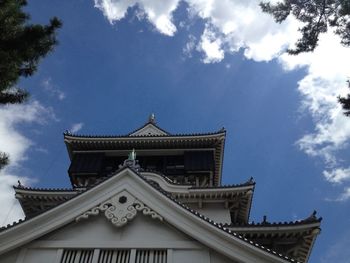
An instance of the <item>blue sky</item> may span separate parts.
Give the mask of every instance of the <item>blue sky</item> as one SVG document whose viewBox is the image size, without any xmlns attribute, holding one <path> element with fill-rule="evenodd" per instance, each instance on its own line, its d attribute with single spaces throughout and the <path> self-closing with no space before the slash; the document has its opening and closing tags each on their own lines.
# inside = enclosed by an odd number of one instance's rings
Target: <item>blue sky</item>
<svg viewBox="0 0 350 263">
<path fill-rule="evenodd" d="M 306 218 L 315 208 L 323 216 L 322 231 L 316 243 L 310 262 L 350 262 L 348 249 L 350 237 L 349 225 L 350 179 L 348 142 L 350 137 L 350 119 L 343 116 L 335 97 L 347 93 L 345 81 L 349 75 L 350 51 L 340 46 L 336 37 L 331 33 L 323 36 L 315 53 L 291 57 L 285 54 L 285 49 L 293 44 L 297 38 L 297 21 L 290 19 L 281 25 L 276 25 L 271 18 L 259 12 L 256 1 L 204 1 L 190 0 L 180 2 L 176 0 L 160 1 L 38 1 L 30 3 L 26 9 L 31 15 L 33 22 L 46 23 L 52 15 L 59 17 L 64 23 L 58 35 L 59 44 L 52 53 L 41 62 L 38 72 L 31 78 L 22 80 L 18 85 L 29 90 L 33 96 L 27 104 L 0 108 L 0 150 L 10 152 L 12 164 L 1 172 L 0 200 L 4 208 L 0 213 L 0 224 L 11 222 L 22 216 L 11 187 L 20 179 L 26 185 L 36 187 L 70 187 L 67 172 L 69 164 L 62 133 L 67 130 L 83 134 L 125 134 L 144 124 L 150 113 L 154 112 L 159 126 L 172 133 L 183 133 L 217 131 L 223 126 L 228 130 L 225 150 L 223 184 L 245 183 L 252 175 L 257 183 L 250 220 L 259 221 L 266 214 L 269 221 L 288 221 Z"/>
</svg>

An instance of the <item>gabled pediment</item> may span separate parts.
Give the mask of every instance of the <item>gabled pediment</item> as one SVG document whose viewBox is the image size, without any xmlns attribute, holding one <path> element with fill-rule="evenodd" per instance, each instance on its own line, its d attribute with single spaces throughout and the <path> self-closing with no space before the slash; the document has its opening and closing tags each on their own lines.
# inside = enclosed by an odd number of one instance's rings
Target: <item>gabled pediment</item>
<svg viewBox="0 0 350 263">
<path fill-rule="evenodd" d="M 140 128 L 128 135 L 131 136 L 161 136 L 168 135 L 170 134 L 166 132 L 153 123 L 151 121 Z"/>
<path fill-rule="evenodd" d="M 8 229 L 0 232 L 0 254 L 13 250 L 52 232 L 56 231 L 69 224 L 82 222 L 97 217 L 102 217 L 105 223 L 117 228 L 132 227 L 132 220 L 140 215 L 158 222 L 162 221 L 175 229 L 214 251 L 225 256 L 234 261 L 241 262 L 290 262 L 281 255 L 275 254 L 249 241 L 213 222 L 209 219 L 177 202 L 156 186 L 149 183 L 146 179 L 129 168 L 123 168 L 104 181 L 60 205 L 46 212 Z"/>
</svg>

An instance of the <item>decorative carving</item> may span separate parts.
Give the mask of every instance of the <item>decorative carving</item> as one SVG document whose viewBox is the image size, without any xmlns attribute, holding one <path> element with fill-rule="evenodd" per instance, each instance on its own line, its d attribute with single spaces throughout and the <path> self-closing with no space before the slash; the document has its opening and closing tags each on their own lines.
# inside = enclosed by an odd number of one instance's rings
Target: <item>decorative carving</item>
<svg viewBox="0 0 350 263">
<path fill-rule="evenodd" d="M 101 212 L 104 212 L 105 217 L 116 227 L 120 227 L 126 224 L 133 219 L 136 215 L 138 211 L 143 213 L 145 215 L 150 215 L 154 219 L 158 219 L 162 221 L 163 219 L 160 215 L 128 193 L 128 192 L 124 191 L 111 198 L 97 206 L 92 208 L 76 218 L 77 222 L 83 219 L 87 219 L 90 215 L 94 216 L 97 215 Z"/>
<path fill-rule="evenodd" d="M 159 219 L 161 221 L 164 219 L 157 213 L 148 207 L 146 206 L 138 200 L 135 200 L 134 205 L 134 206 L 136 210 L 141 212 L 141 210 L 144 215 L 149 215 L 153 218 L 151 219 Z"/>
<path fill-rule="evenodd" d="M 138 162 L 138 160 L 136 160 L 136 153 L 134 149 L 128 155 L 128 159 L 125 160 L 123 164 L 124 165 L 119 165 L 119 169 L 123 168 L 124 167 L 129 167 L 133 169 L 138 172 L 140 170 L 140 166 Z"/>
</svg>

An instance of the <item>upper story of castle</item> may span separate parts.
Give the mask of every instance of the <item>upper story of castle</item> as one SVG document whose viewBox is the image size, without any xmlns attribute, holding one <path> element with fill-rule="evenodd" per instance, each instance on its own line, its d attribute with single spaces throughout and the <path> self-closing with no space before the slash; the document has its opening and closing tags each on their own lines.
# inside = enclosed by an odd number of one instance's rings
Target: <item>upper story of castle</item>
<svg viewBox="0 0 350 263">
<path fill-rule="evenodd" d="M 157 125 L 153 113 L 144 125 L 126 135 L 103 135 L 99 136 L 91 135 L 78 135 L 67 132 L 64 135 L 64 139 L 71 162 L 68 172 L 73 188 L 86 187 L 95 183 L 98 179 L 107 175 L 115 171 L 125 160 L 130 152 L 134 151 L 137 156 L 137 160 L 141 171 L 151 171 L 161 173 L 176 183 L 183 184 L 187 184 L 198 187 L 203 187 L 220 186 L 221 182 L 225 139 L 226 131 L 222 129 L 216 132 L 187 134 L 173 134 L 164 130 Z"/>
</svg>

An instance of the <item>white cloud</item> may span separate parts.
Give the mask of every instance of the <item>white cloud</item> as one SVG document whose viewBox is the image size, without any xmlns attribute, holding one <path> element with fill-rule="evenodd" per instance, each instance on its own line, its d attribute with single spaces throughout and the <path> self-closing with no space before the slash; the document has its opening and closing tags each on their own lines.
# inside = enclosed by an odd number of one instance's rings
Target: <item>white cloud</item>
<svg viewBox="0 0 350 263">
<path fill-rule="evenodd" d="M 34 144 L 16 129 L 16 125 L 23 123 L 36 123 L 41 125 L 46 124 L 49 119 L 57 120 L 51 108 L 46 108 L 37 101 L 33 101 L 26 104 L 2 106 L 0 109 L 0 137 L 2 142 L 0 146 L 0 151 L 6 152 L 10 154 L 11 162 L 11 166 L 15 166 L 22 160 L 26 159 L 25 153 L 28 148 Z"/>
<path fill-rule="evenodd" d="M 340 194 L 338 194 L 336 198 L 331 198 L 327 197 L 326 196 L 325 201 L 334 202 L 344 202 L 350 199 L 350 187 L 346 187 L 342 190 L 344 191 Z"/>
<path fill-rule="evenodd" d="M 20 167 L 20 163 L 27 158 L 26 152 L 34 143 L 17 130 L 17 125 L 24 123 L 36 123 L 42 125 L 46 124 L 50 119 L 57 120 L 51 108 L 46 108 L 37 101 L 32 101 L 26 104 L 2 106 L 0 109 L 0 139 L 1 137 L 0 151 L 8 153 L 10 157 L 10 164 L 0 171 L 0 198 L 2 206 L 0 210 L 0 225 L 12 222 L 23 216 L 22 211 L 17 201 L 15 200 L 12 186 L 17 184 L 18 179 L 25 184 L 31 180 L 23 175 L 16 175 L 15 172 Z"/>
<path fill-rule="evenodd" d="M 339 168 L 329 171 L 324 171 L 323 174 L 327 180 L 328 181 L 334 183 L 340 183 L 346 181 L 350 179 L 350 167 L 348 168 Z"/>
<path fill-rule="evenodd" d="M 52 79 L 50 78 L 45 78 L 41 83 L 41 85 L 44 89 L 47 92 L 52 96 L 54 96 L 61 100 L 65 99 L 66 97 L 65 93 L 61 91 L 61 89 L 52 83 Z"/>
<path fill-rule="evenodd" d="M 246 57 L 259 61 L 267 61 L 274 57 L 277 57 L 284 48 L 292 45 L 298 37 L 297 27 L 298 25 L 295 20 L 289 19 L 281 25 L 276 24 L 270 16 L 261 12 L 259 5 L 259 1 L 255 0 L 246 1 L 234 0 L 185 0 L 188 5 L 189 17 L 199 17 L 206 21 L 207 25 L 198 43 L 201 50 L 205 56 L 203 60 L 206 63 L 217 62 L 221 61 L 224 57 L 225 52 L 235 52 L 244 47 Z M 138 19 L 147 19 L 161 33 L 172 37 L 177 31 L 176 25 L 172 22 L 173 18 L 173 13 L 179 5 L 180 1 L 176 0 L 159 1 L 155 0 L 123 0 L 119 1 L 109 0 L 94 0 L 96 8 L 100 9 L 108 20 L 112 24 L 124 18 L 131 7 L 137 7 L 139 11 L 135 11 Z M 183 29 L 185 22 L 181 21 L 178 26 Z"/>
<path fill-rule="evenodd" d="M 312 157 L 321 157 L 325 162 L 328 168 L 323 173 L 326 180 L 333 183 L 346 183 L 350 170 L 340 167 L 344 161 L 337 158 L 338 151 L 347 147 L 350 137 L 350 122 L 348 117 L 344 116 L 340 105 L 337 100 L 338 95 L 344 95 L 349 91 L 346 84 L 346 80 L 349 75 L 350 61 L 350 49 L 344 47 L 339 44 L 339 39 L 330 32 L 321 36 L 318 48 L 313 53 L 307 54 L 303 54 L 297 57 L 285 56 L 279 57 L 285 68 L 291 69 L 307 64 L 307 74 L 299 83 L 298 88 L 303 97 L 303 107 L 309 111 L 313 118 L 315 123 L 315 128 L 314 132 L 304 135 L 298 142 L 299 148 Z"/>
<path fill-rule="evenodd" d="M 188 41 L 184 47 L 183 49 L 183 53 L 188 57 L 192 57 L 192 53 L 194 50 L 196 46 L 196 38 L 195 36 L 190 34 L 188 37 Z"/>
<path fill-rule="evenodd" d="M 0 199 L 2 204 L 2 208 L 0 211 L 0 226 L 3 226 L 7 224 L 11 224 L 19 219 L 24 217 L 22 210 L 18 202 L 16 198 L 15 200 L 13 186 L 18 184 L 18 180 L 20 180 L 22 184 L 26 185 L 33 181 L 26 177 L 14 175 L 7 172 L 0 172 Z"/>
<path fill-rule="evenodd" d="M 276 24 L 270 16 L 262 13 L 258 4 L 261 1 L 254 1 L 224 0 L 220 1 L 188 0 L 190 8 L 191 15 L 196 15 L 205 20 L 207 25 L 210 25 L 212 32 L 215 32 L 216 39 L 210 39 L 220 41 L 221 49 L 229 53 L 236 52 L 243 47 L 244 53 L 247 58 L 257 61 L 268 61 L 276 57 L 287 47 L 292 46 L 299 35 L 297 28 L 298 24 L 295 20 L 289 19 L 281 25 Z M 207 26 L 201 37 L 206 37 Z"/>
<path fill-rule="evenodd" d="M 176 28 L 172 21 L 172 14 L 176 9 L 178 5 L 179 1 L 177 0 L 160 1 L 156 0 L 127 0 L 123 1 L 107 0 L 94 0 L 96 8 L 100 9 L 108 20 L 112 24 L 124 18 L 128 12 L 128 8 L 135 6 L 142 10 L 142 16 L 137 16 L 139 19 L 145 16 L 156 28 L 160 33 L 170 36 L 173 36 L 177 29 Z"/>
<path fill-rule="evenodd" d="M 349 200 L 350 196 L 350 187 L 346 187 L 348 188 L 345 188 L 344 192 L 339 196 L 340 197 L 335 200 L 337 201 L 344 201 Z"/>
<path fill-rule="evenodd" d="M 82 123 L 76 123 L 74 124 L 73 124 L 69 130 L 71 133 L 75 133 L 79 131 L 83 128 L 84 124 Z"/>
<path fill-rule="evenodd" d="M 275 23 L 270 15 L 262 13 L 259 6 L 260 0 L 184 0 L 188 5 L 188 19 L 201 18 L 205 26 L 201 36 L 196 37 L 197 50 L 203 54 L 203 63 L 214 63 L 222 61 L 226 55 L 241 50 L 246 58 L 256 61 L 269 61 L 276 59 L 286 71 L 293 70 L 304 67 L 307 73 L 298 83 L 298 89 L 302 97 L 302 109 L 310 113 L 314 121 L 315 128 L 313 132 L 304 135 L 297 143 L 300 149 L 310 156 L 324 159 L 326 169 L 323 174 L 326 180 L 333 182 L 345 183 L 349 170 L 343 168 L 345 160 L 337 159 L 337 153 L 348 145 L 350 137 L 350 123 L 349 118 L 344 116 L 337 100 L 338 95 L 344 95 L 348 92 L 346 81 L 350 74 L 350 49 L 342 46 L 339 39 L 331 32 L 321 35 L 318 46 L 313 53 L 301 54 L 297 56 L 290 56 L 285 52 L 287 48 L 293 48 L 301 33 L 297 30 L 300 25 L 298 21 L 291 17 L 281 24 Z M 156 29 L 161 33 L 171 36 L 178 30 L 172 22 L 172 13 L 179 4 L 179 1 L 172 0 L 157 2 L 140 0 L 129 1 L 95 0 L 96 6 L 101 9 L 110 20 L 117 21 L 125 17 L 128 7 L 136 5 L 146 13 L 145 18 L 155 25 Z M 192 51 L 194 43 L 190 41 L 184 49 L 185 54 L 188 50 Z M 153 17 L 164 17 L 157 24 Z M 171 23 L 171 29 L 165 30 Z M 182 20 L 180 28 L 185 24 Z"/>
<path fill-rule="evenodd" d="M 222 43 L 221 39 L 216 37 L 214 32 L 212 31 L 208 28 L 206 28 L 203 34 L 202 34 L 200 43 L 198 45 L 198 50 L 203 51 L 205 55 L 204 59 L 203 60 L 204 63 L 209 63 L 220 62 L 224 57 L 224 51 L 222 48 Z"/>
</svg>

